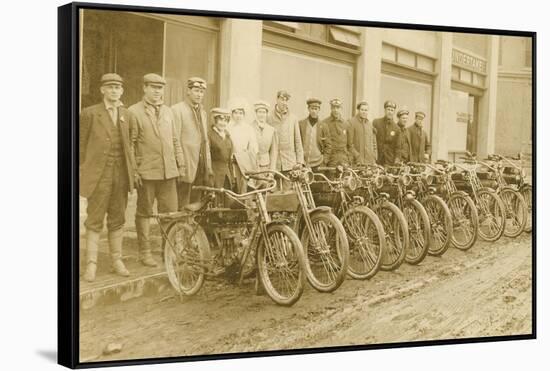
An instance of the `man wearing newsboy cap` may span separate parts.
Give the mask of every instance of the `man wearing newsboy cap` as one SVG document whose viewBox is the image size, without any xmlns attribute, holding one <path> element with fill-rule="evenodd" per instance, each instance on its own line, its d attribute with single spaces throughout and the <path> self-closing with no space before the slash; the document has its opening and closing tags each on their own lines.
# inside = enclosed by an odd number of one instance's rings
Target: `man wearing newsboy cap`
<svg viewBox="0 0 550 371">
<path fill-rule="evenodd" d="M 171 107 L 175 120 L 176 131 L 181 144 L 184 156 L 185 165 L 185 169 L 180 178 L 180 182 L 178 186 L 178 199 L 179 211 L 191 202 L 191 192 L 193 184 L 198 185 L 208 185 L 213 175 L 210 146 L 208 135 L 208 128 L 207 115 L 203 106 L 203 102 L 207 87 L 206 81 L 199 77 L 192 77 L 187 80 L 186 93 L 185 99 Z"/>
<path fill-rule="evenodd" d="M 429 162 L 430 152 L 431 154 L 431 147 L 428 136 L 426 132 L 423 128 L 423 121 L 426 116 L 424 112 L 419 111 L 415 113 L 415 123 L 407 128 L 411 142 L 411 157 L 410 161 L 415 162 Z"/>
<path fill-rule="evenodd" d="M 378 154 L 377 160 L 380 165 L 392 165 L 399 161 L 399 129 L 393 118 L 395 113 L 396 105 L 394 101 L 386 101 L 384 104 L 384 109 L 385 113 L 384 117 L 378 118 L 373 121 L 373 125 L 376 131 L 376 138 Z"/>
<path fill-rule="evenodd" d="M 120 100 L 123 93 L 123 80 L 117 73 L 108 73 L 102 76 L 100 90 L 103 96 L 102 102 L 84 109 L 80 116 L 80 151 L 79 155 L 80 173 L 80 195 L 87 199 L 87 217 L 85 222 L 86 232 L 86 269 L 84 275 L 85 281 L 95 281 L 99 240 L 104 223 L 105 216 L 107 216 L 108 239 L 112 270 L 119 275 L 128 277 L 129 273 L 121 259 L 123 233 L 128 197 L 134 186 L 135 159 L 130 148 L 130 139 L 129 124 L 132 114 L 125 108 Z"/>
<path fill-rule="evenodd" d="M 306 102 L 309 115 L 299 122 L 302 144 L 303 142 L 305 164 L 310 167 L 315 169 L 323 164 L 324 158 L 323 152 L 324 150 L 324 142 L 321 133 L 321 123 L 319 119 L 319 114 L 321 106 L 321 100 L 317 98 L 309 98 Z"/>
<path fill-rule="evenodd" d="M 171 109 L 163 103 L 165 79 L 157 74 L 151 73 L 143 76 L 143 99 L 129 108 L 134 115 L 134 119 L 131 126 L 131 142 L 136 155 L 137 169 L 136 182 L 138 186 L 138 194 L 136 216 L 136 227 L 140 256 L 140 260 L 143 265 L 153 267 L 157 265 L 152 256 L 149 236 L 150 232 L 149 219 L 153 213 L 153 206 L 156 199 L 159 213 L 177 212 L 177 196 L 176 181 L 185 166 L 178 136 L 174 129 L 174 118 Z"/>
<path fill-rule="evenodd" d="M 343 119 L 341 111 L 342 109 L 342 101 L 337 98 L 330 100 L 331 112 L 330 116 L 323 120 L 321 124 L 322 136 L 324 139 L 324 162 L 331 167 L 341 165 L 350 165 L 349 147 L 351 144 L 348 137 L 349 133 L 349 124 Z"/>
<path fill-rule="evenodd" d="M 399 161 L 407 163 L 411 160 L 411 141 L 410 134 L 406 126 L 408 122 L 409 112 L 406 108 L 402 108 L 397 112 L 399 133 L 399 151 L 398 149 L 399 157 Z"/>
<path fill-rule="evenodd" d="M 276 163 L 276 169 L 280 171 L 287 171 L 291 170 L 298 164 L 304 164 L 304 156 L 302 143 L 298 121 L 294 114 L 289 111 L 288 102 L 291 96 L 286 90 L 281 90 L 277 92 L 277 102 L 274 108 L 268 117 L 268 123 L 274 127 L 277 133 L 278 145 L 278 153 Z"/>
</svg>

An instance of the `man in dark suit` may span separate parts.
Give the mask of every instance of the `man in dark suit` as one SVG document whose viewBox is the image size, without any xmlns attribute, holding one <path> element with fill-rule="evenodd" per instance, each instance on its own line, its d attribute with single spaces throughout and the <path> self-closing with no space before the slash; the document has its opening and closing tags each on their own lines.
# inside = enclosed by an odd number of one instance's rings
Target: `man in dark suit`
<svg viewBox="0 0 550 371">
<path fill-rule="evenodd" d="M 330 116 L 323 120 L 321 123 L 322 138 L 324 138 L 324 156 L 326 164 L 330 167 L 334 167 L 340 165 L 347 165 L 351 164 L 349 150 L 352 142 L 349 139 L 349 123 L 342 118 L 342 101 L 337 98 L 330 100 L 331 112 Z"/>
<path fill-rule="evenodd" d="M 130 148 L 129 131 L 129 125 L 131 114 L 121 103 L 120 98 L 123 93 L 123 80 L 118 74 L 108 73 L 101 78 L 101 92 L 103 96 L 103 101 L 82 111 L 80 117 L 80 195 L 87 198 L 86 239 L 86 270 L 84 274 L 84 280 L 91 281 L 95 280 L 96 272 L 99 238 L 106 215 L 109 245 L 112 267 L 117 274 L 124 276 L 130 275 L 121 259 L 122 249 L 123 229 L 128 198 L 128 194 L 134 188 L 135 160 Z"/>
<path fill-rule="evenodd" d="M 407 128 L 410 136 L 411 142 L 411 162 L 429 162 L 429 159 L 431 150 L 431 146 L 426 132 L 423 128 L 423 121 L 425 117 L 425 113 L 420 111 L 415 113 L 415 123 Z"/>
<path fill-rule="evenodd" d="M 378 163 L 382 165 L 392 165 L 399 161 L 398 147 L 399 145 L 399 129 L 393 118 L 396 107 L 395 103 L 391 101 L 386 101 L 384 104 L 385 116 L 374 120 L 373 125 L 376 131 L 376 138 L 378 154 Z"/>
<path fill-rule="evenodd" d="M 411 140 L 410 133 L 406 126 L 408 121 L 409 111 L 406 109 L 402 109 L 397 112 L 398 122 L 397 124 L 399 129 L 399 143 L 398 147 L 399 161 L 406 163 L 411 161 Z"/>
<path fill-rule="evenodd" d="M 350 146 L 350 154 L 356 164 L 375 164 L 378 155 L 377 150 L 377 146 L 375 132 L 373 125 L 368 119 L 368 114 L 369 106 L 366 101 L 362 101 L 357 104 L 357 114 L 348 121 L 349 133 L 348 138 L 351 143 Z"/>
</svg>

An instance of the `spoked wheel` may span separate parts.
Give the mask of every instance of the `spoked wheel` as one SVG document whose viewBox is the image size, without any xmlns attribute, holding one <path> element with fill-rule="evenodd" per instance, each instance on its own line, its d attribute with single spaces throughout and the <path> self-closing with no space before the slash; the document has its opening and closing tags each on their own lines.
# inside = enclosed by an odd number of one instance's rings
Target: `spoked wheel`
<svg viewBox="0 0 550 371">
<path fill-rule="evenodd" d="M 313 229 L 314 237 L 310 235 L 310 231 L 307 227 L 303 229 L 301 239 L 304 251 L 306 275 L 309 282 L 318 292 L 332 292 L 338 288 L 343 282 L 348 271 L 349 249 L 348 240 L 341 222 L 333 213 L 314 213 L 311 217 L 311 222 Z"/>
<path fill-rule="evenodd" d="M 204 282 L 205 274 L 208 270 L 210 265 L 210 252 L 209 243 L 203 229 L 199 225 L 185 223 L 180 221 L 176 221 L 168 229 L 166 236 L 166 240 L 163 241 L 164 261 L 165 267 L 169 281 L 174 288 L 178 293 L 190 296 L 196 294 L 200 289 Z"/>
<path fill-rule="evenodd" d="M 429 255 L 440 256 L 444 254 L 450 246 L 453 232 L 453 225 L 451 213 L 448 206 L 439 196 L 433 195 L 428 195 L 423 201 L 422 203 L 429 217 L 431 228 L 431 238 L 429 243 L 428 252 Z"/>
<path fill-rule="evenodd" d="M 288 226 L 281 224 L 268 225 L 266 238 L 260 237 L 257 254 L 258 272 L 260 280 L 267 294 L 275 303 L 285 306 L 290 306 L 297 302 L 303 293 L 304 285 L 304 259 L 302 247 L 299 239 L 293 230 Z"/>
<path fill-rule="evenodd" d="M 383 226 L 385 234 L 385 248 L 380 269 L 386 271 L 391 271 L 396 269 L 403 263 L 409 244 L 409 235 L 407 222 L 403 214 L 396 205 L 390 202 L 385 202 L 375 208 L 375 210 Z"/>
<path fill-rule="evenodd" d="M 451 242 L 453 246 L 461 250 L 467 250 L 471 248 L 477 239 L 478 233 L 478 217 L 477 210 L 473 201 L 469 196 L 460 193 L 456 193 L 451 195 L 448 201 L 448 206 L 452 217 L 453 227 Z"/>
<path fill-rule="evenodd" d="M 528 210 L 526 202 L 520 192 L 510 188 L 503 188 L 499 194 L 500 197 L 505 207 L 506 222 L 505 224 L 504 235 L 508 237 L 517 237 L 523 232 L 527 219 Z"/>
<path fill-rule="evenodd" d="M 407 222 L 409 234 L 409 248 L 406 250 L 405 261 L 409 264 L 415 265 L 420 263 L 424 259 L 428 252 L 429 242 L 431 238 L 431 234 L 430 221 L 427 212 L 419 201 L 415 199 L 405 200 L 403 207 L 403 213 Z"/>
<path fill-rule="evenodd" d="M 355 279 L 367 279 L 375 275 L 379 270 L 385 246 L 384 229 L 378 217 L 372 210 L 365 206 L 358 206 L 347 211 L 342 218 L 342 223 L 347 235 L 350 249 L 349 254 L 349 259 L 348 274 Z"/>
<path fill-rule="evenodd" d="M 481 239 L 491 242 L 497 241 L 504 233 L 506 222 L 506 212 L 504 204 L 498 195 L 494 192 L 484 189 L 478 191 L 478 202 L 477 206 L 479 221 L 478 231 Z"/>
<path fill-rule="evenodd" d="M 527 214 L 526 223 L 524 229 L 525 232 L 530 233 L 532 230 L 532 186 L 530 185 L 524 185 L 520 190 L 521 193 L 526 203 L 527 207 Z"/>
</svg>

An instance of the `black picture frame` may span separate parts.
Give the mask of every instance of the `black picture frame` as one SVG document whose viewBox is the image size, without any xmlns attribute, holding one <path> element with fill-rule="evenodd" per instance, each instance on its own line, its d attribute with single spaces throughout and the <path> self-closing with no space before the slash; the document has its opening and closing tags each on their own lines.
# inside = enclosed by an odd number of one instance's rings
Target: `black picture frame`
<svg viewBox="0 0 550 371">
<path fill-rule="evenodd" d="M 525 335 L 500 336 L 378 344 L 298 349 L 224 354 L 135 359 L 115 361 L 87 362 L 83 363 L 79 361 L 79 275 L 78 271 L 79 263 L 78 135 L 79 93 L 79 10 L 84 9 L 162 13 L 172 14 L 280 21 L 307 22 L 313 23 L 401 29 L 500 35 L 527 37 L 532 38 L 532 151 L 533 155 L 532 166 L 533 202 L 536 206 L 537 195 L 536 136 L 537 68 L 537 33 L 530 31 L 518 31 L 498 29 L 469 28 L 434 25 L 379 22 L 358 20 L 321 18 L 213 11 L 106 4 L 84 3 L 77 2 L 58 7 L 58 363 L 69 368 L 83 368 L 196 361 L 318 353 L 409 347 L 537 339 L 537 298 L 536 293 L 537 277 L 536 224 L 537 218 L 536 207 L 533 211 L 532 259 L 532 333 Z"/>
</svg>

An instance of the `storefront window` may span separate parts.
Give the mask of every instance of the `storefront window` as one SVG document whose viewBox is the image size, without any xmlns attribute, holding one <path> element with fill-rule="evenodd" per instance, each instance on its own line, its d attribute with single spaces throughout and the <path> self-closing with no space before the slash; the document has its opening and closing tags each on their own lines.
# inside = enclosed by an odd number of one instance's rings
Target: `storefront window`
<svg viewBox="0 0 550 371">
<path fill-rule="evenodd" d="M 217 61 L 217 53 L 218 49 L 217 32 L 206 30 L 202 30 L 185 25 L 166 23 L 166 49 L 164 73 L 167 80 L 167 84 L 165 96 L 165 102 L 170 105 L 174 104 L 184 99 L 186 92 L 186 82 L 189 77 L 196 76 L 204 78 L 207 82 L 207 91 L 204 104 L 206 109 L 209 110 L 217 104 L 217 93 L 218 89 L 217 72 L 218 68 Z"/>
<path fill-rule="evenodd" d="M 182 16 L 177 18 L 182 23 L 175 23 L 172 19 L 168 22 L 152 17 L 120 12 L 85 10 L 83 18 L 81 95 L 83 107 L 98 103 L 101 99 L 99 80 L 104 73 L 115 72 L 125 79 L 123 101 L 127 107 L 141 100 L 143 93 L 142 86 L 143 76 L 148 73 L 155 73 L 166 76 L 167 84 L 165 95 L 165 103 L 171 105 L 182 100 L 185 93 L 185 83 L 190 76 L 201 76 L 207 81 L 208 89 L 204 104 L 208 110 L 216 105 L 218 88 L 217 76 L 218 32 L 185 24 L 186 17 Z"/>
<path fill-rule="evenodd" d="M 101 100 L 100 87 L 100 78 L 104 73 L 115 72 L 122 76 L 125 81 L 123 100 L 127 107 L 140 100 L 142 95 L 142 76 L 150 72 L 162 73 L 163 48 L 163 22 L 157 20 L 123 12 L 116 12 L 96 10 L 84 10 L 82 19 L 83 25 L 82 47 L 81 106 L 86 107 L 97 103 Z"/>
<path fill-rule="evenodd" d="M 476 152 L 477 148 L 477 100 L 474 96 L 462 91 L 456 90 L 451 90 L 451 109 L 453 113 L 454 120 L 447 125 L 447 141 L 450 160 L 457 160 L 465 151 Z"/>
<path fill-rule="evenodd" d="M 308 115 L 306 104 L 306 100 L 311 97 L 316 97 L 322 100 L 321 113 L 322 118 L 327 117 L 330 113 L 329 101 L 334 98 L 340 98 L 343 102 L 343 118 L 350 118 L 352 114 L 354 78 L 353 67 L 350 65 L 318 57 L 312 57 L 276 48 L 264 46 L 262 50 L 262 65 L 261 98 L 275 104 L 277 90 L 286 89 L 292 95 L 289 105 L 291 111 L 301 119 Z"/>
<path fill-rule="evenodd" d="M 409 125 L 412 125 L 414 121 L 414 112 L 419 111 L 423 111 L 426 115 L 424 122 L 424 127 L 429 136 L 431 132 L 432 85 L 427 83 L 423 83 L 393 76 L 383 74 L 381 81 L 381 103 L 389 99 L 397 103 L 397 111 L 405 107 L 410 111 L 409 120 Z M 382 112 L 383 108 L 379 107 L 373 112 Z M 377 117 L 370 117 L 373 119 Z"/>
</svg>

